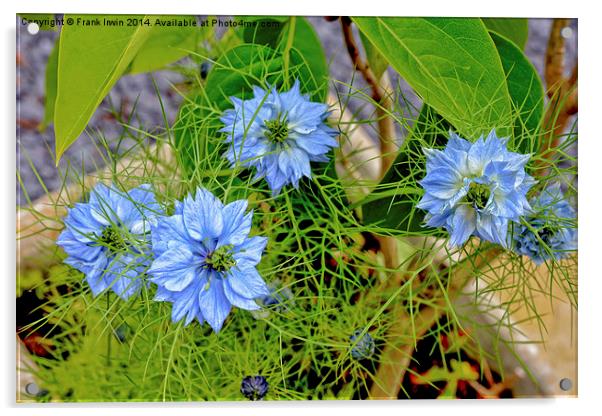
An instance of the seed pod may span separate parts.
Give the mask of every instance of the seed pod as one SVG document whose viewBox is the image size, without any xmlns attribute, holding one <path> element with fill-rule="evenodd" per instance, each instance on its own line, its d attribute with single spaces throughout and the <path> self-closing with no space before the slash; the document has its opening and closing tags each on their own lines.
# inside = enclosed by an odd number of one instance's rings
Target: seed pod
<svg viewBox="0 0 602 416">
<path fill-rule="evenodd" d="M 370 334 L 366 333 L 363 337 L 359 338 L 363 330 L 359 329 L 353 332 L 353 335 L 349 338 L 352 345 L 351 350 L 351 354 L 354 359 L 359 360 L 369 358 L 374 354 L 375 349 L 375 345 L 374 340 Z"/>
<path fill-rule="evenodd" d="M 256 376 L 248 376 L 243 379 L 241 385 L 240 391 L 247 399 L 255 401 L 257 400 L 261 400 L 264 398 L 268 391 L 269 386 L 265 377 L 258 375 Z"/>
</svg>

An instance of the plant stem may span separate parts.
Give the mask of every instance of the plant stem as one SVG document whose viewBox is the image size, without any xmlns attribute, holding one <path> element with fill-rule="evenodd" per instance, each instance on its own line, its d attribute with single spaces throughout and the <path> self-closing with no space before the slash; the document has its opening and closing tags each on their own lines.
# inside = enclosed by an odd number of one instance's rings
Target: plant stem
<svg viewBox="0 0 602 416">
<path fill-rule="evenodd" d="M 283 56 L 284 80 L 284 84 L 288 89 L 289 85 L 289 75 L 290 55 L 290 51 L 292 47 L 294 39 L 296 24 L 296 17 L 292 15 L 289 19 L 289 27 L 287 40 L 284 51 Z"/>
<path fill-rule="evenodd" d="M 551 99 L 544 118 L 542 141 L 539 151 L 541 159 L 537 161 L 538 168 L 535 173 L 539 176 L 546 176 L 561 137 L 571 116 L 578 112 L 578 95 L 577 90 L 578 66 L 575 62 L 570 78 L 566 78 L 564 74 L 565 66 L 565 43 L 561 33 L 562 29 L 567 25 L 569 19 L 555 19 L 552 26 L 545 57 L 545 79 L 547 87 L 547 96 Z"/>
<path fill-rule="evenodd" d="M 392 108 L 392 101 L 388 92 L 384 89 L 376 78 L 368 63 L 361 58 L 359 48 L 353 34 L 350 18 L 342 16 L 341 19 L 342 30 L 346 46 L 352 62 L 357 70 L 359 71 L 372 90 L 372 97 L 376 104 L 375 106 L 377 115 L 379 134 L 379 138 L 383 163 L 381 177 L 385 174 L 393 162 L 395 157 L 396 150 L 395 141 L 395 131 L 392 118 L 389 116 Z"/>
<path fill-rule="evenodd" d="M 111 341 L 113 329 L 111 324 L 109 324 L 110 330 L 107 334 L 107 367 L 111 367 Z M 107 313 L 108 313 L 110 306 L 110 295 L 108 291 L 107 290 L 106 297 L 106 307 Z"/>
</svg>

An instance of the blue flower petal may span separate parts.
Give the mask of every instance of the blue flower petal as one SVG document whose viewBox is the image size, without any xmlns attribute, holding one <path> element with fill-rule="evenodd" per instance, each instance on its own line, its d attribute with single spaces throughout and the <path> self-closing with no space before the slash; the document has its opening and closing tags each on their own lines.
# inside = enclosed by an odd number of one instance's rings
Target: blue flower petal
<svg viewBox="0 0 602 416">
<path fill-rule="evenodd" d="M 178 296 L 173 296 L 172 319 L 173 322 L 178 322 L 187 315 L 185 323 L 187 326 L 192 320 L 195 315 L 202 324 L 203 317 L 199 310 L 198 301 L 198 296 L 199 290 L 203 290 L 201 285 L 205 281 L 201 281 L 178 293 Z"/>
<path fill-rule="evenodd" d="M 223 210 L 223 221 L 224 221 L 222 233 L 219 239 L 219 245 L 238 245 L 242 244 L 249 234 L 251 228 L 252 212 L 246 215 L 245 212 L 248 205 L 247 200 L 238 200 L 226 205 Z"/>
<path fill-rule="evenodd" d="M 216 333 L 220 331 L 225 320 L 231 309 L 231 304 L 225 296 L 222 281 L 214 276 L 211 280 L 208 288 L 201 290 L 198 297 L 199 305 L 201 311 L 205 319 Z"/>
<path fill-rule="evenodd" d="M 251 298 L 255 298 L 269 294 L 269 289 L 268 287 L 254 267 L 237 267 L 227 278 L 233 291 L 244 297 Z"/>
<path fill-rule="evenodd" d="M 233 305 L 242 309 L 249 310 L 256 310 L 260 309 L 259 305 L 253 299 L 242 296 L 233 289 L 232 288 L 229 279 L 225 279 L 223 282 L 224 293 L 229 302 Z"/>
<path fill-rule="evenodd" d="M 184 206 L 183 211 L 184 224 L 190 237 L 198 241 L 216 238 L 221 234 L 223 228 L 222 203 L 203 187 L 197 190 L 195 198 L 188 197 Z"/>
<path fill-rule="evenodd" d="M 450 217 L 452 231 L 450 237 L 450 246 L 459 246 L 465 243 L 476 228 L 476 212 L 467 205 L 462 205 L 456 209 L 452 217 Z"/>
</svg>

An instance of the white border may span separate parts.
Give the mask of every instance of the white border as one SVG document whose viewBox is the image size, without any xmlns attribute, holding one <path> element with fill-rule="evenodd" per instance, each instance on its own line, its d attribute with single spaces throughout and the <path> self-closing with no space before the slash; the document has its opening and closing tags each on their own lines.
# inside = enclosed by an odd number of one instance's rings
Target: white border
<svg viewBox="0 0 602 416">
<path fill-rule="evenodd" d="M 1 381 L 2 402 L 9 414 L 98 415 L 127 414 L 163 415 L 167 412 L 192 415 L 236 413 L 270 415 L 305 415 L 309 412 L 323 413 L 336 411 L 345 415 L 362 414 L 372 411 L 385 414 L 393 414 L 432 411 L 451 415 L 475 412 L 491 415 L 527 410 L 551 414 L 591 413 L 590 408 L 600 408 L 599 402 L 602 372 L 600 358 L 602 351 L 600 331 L 602 283 L 600 243 L 602 199 L 600 191 L 602 160 L 602 133 L 600 127 L 601 74 L 600 49 L 600 14 L 595 11 L 595 2 L 584 2 L 553 0 L 539 2 L 520 0 L 489 2 L 460 0 L 414 1 L 369 0 L 365 2 L 306 0 L 296 2 L 249 0 L 218 0 L 210 3 L 192 0 L 149 1 L 145 0 L 105 0 L 99 2 L 64 0 L 31 0 L 18 2 L 2 1 L 2 27 L 5 64 L 1 66 L 4 97 L 1 114 L 4 137 L 0 142 L 4 146 L 1 181 L 3 238 L 0 251 L 4 286 L 4 308 L 2 352 L 3 363 Z M 47 12 L 181 14 L 221 14 L 343 15 L 465 16 L 574 17 L 579 19 L 580 85 L 580 113 L 579 128 L 581 135 L 579 154 L 580 191 L 579 204 L 579 259 L 580 263 L 579 302 L 579 399 L 570 399 L 445 402 L 287 402 L 252 404 L 215 403 L 102 405 L 91 404 L 38 406 L 15 405 L 14 289 L 15 263 L 15 69 L 13 65 L 15 53 L 15 12 L 43 13 Z"/>
</svg>

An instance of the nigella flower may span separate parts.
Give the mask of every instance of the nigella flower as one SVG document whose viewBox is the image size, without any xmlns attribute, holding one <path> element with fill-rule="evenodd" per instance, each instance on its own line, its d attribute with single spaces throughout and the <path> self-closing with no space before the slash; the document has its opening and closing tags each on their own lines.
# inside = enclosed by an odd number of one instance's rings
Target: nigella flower
<svg viewBox="0 0 602 416">
<path fill-rule="evenodd" d="M 351 353 L 352 357 L 358 360 L 369 358 L 374 354 L 375 350 L 375 344 L 374 340 L 370 334 L 366 333 L 361 337 L 362 330 L 359 329 L 354 331 L 353 335 L 349 338 L 352 345 L 351 349 Z"/>
<path fill-rule="evenodd" d="M 577 249 L 577 230 L 573 224 L 577 212 L 566 199 L 558 183 L 546 187 L 537 197 L 530 200 L 533 210 L 524 220 L 525 222 L 515 227 L 513 236 L 514 242 L 514 248 L 517 253 L 528 256 L 538 265 L 551 258 L 560 259 L 567 257 L 573 251 Z"/>
<path fill-rule="evenodd" d="M 178 322 L 184 318 L 186 326 L 196 317 L 202 325 L 205 319 L 216 332 L 220 330 L 233 305 L 246 310 L 260 309 L 254 299 L 269 294 L 267 286 L 256 269 L 267 242 L 265 237 L 249 237 L 253 212 L 246 213 L 247 200 L 239 200 L 225 205 L 206 189 L 199 188 L 194 197 L 189 195 L 183 202 L 176 204 L 175 215 L 161 218 L 152 228 L 152 240 L 155 257 L 150 269 L 151 281 L 159 285 L 155 299 L 172 302 L 172 322 Z"/>
<path fill-rule="evenodd" d="M 122 192 L 113 187 L 100 183 L 91 191 L 88 203 L 77 203 L 68 212 L 64 222 L 66 227 L 57 240 L 57 244 L 62 247 L 68 256 L 65 262 L 85 274 L 86 280 L 95 296 L 109 288 L 125 300 L 139 292 L 142 285 L 140 277 L 146 270 L 150 262 L 147 252 L 149 241 L 150 225 L 161 212 L 149 185 L 145 185 L 132 189 L 128 193 Z"/>
<path fill-rule="evenodd" d="M 269 386 L 265 377 L 260 375 L 255 376 L 247 376 L 242 380 L 241 385 L 240 391 L 247 399 L 255 401 L 257 400 L 261 400 L 264 398 L 268 391 Z"/>
<path fill-rule="evenodd" d="M 466 242 L 471 234 L 506 247 L 509 222 L 517 222 L 531 208 L 525 196 L 527 192 L 536 181 L 525 172 L 525 166 L 531 156 L 512 152 L 507 149 L 507 139 L 497 137 L 494 130 L 486 138 L 482 137 L 472 143 L 452 133 L 445 150 L 424 149 L 427 157 L 426 166 L 427 175 L 420 183 L 425 190 L 424 196 L 417 206 L 427 210 L 426 225 L 433 227 L 445 227 L 450 234 L 450 245 L 458 246 Z"/>
<path fill-rule="evenodd" d="M 226 133 L 229 147 L 224 156 L 234 165 L 239 163 L 246 167 L 256 167 L 256 179 L 265 178 L 274 196 L 278 195 L 283 186 L 291 182 L 297 189 L 299 180 L 304 176 L 311 178 L 311 169 L 310 162 L 326 162 L 330 159 L 326 155 L 330 149 L 338 146 L 338 142 L 334 137 L 338 134 L 336 130 L 326 126 L 325 120 L 329 114 L 327 104 L 311 102 L 307 95 L 301 94 L 298 79 L 290 91 L 279 93 L 273 87 L 268 91 L 257 86 L 253 87 L 254 98 L 247 100 L 230 97 L 235 108 L 226 110 L 220 120 L 226 125 L 220 130 Z"/>
</svg>

